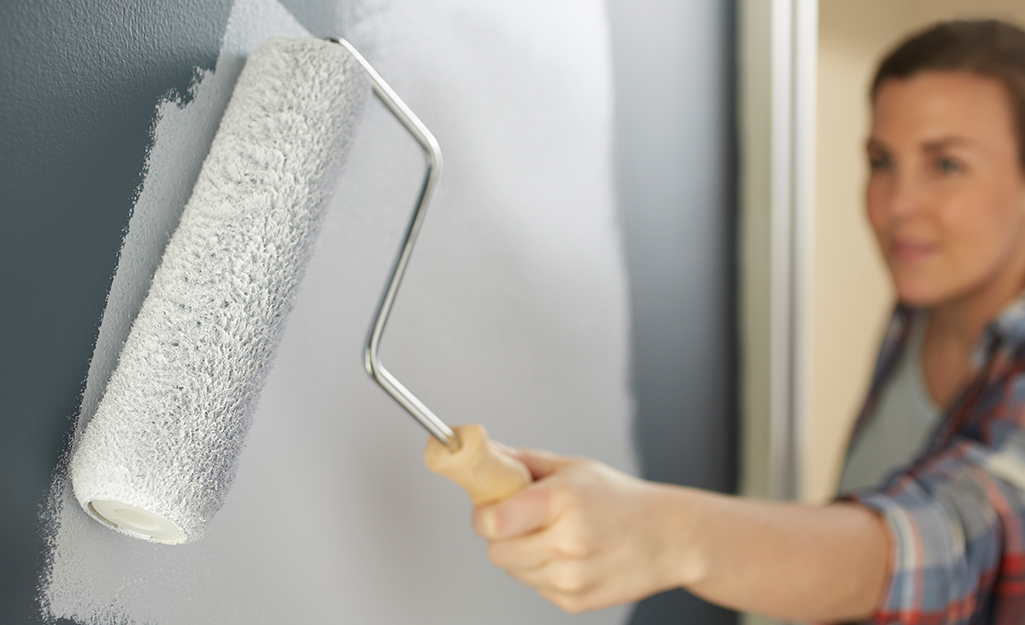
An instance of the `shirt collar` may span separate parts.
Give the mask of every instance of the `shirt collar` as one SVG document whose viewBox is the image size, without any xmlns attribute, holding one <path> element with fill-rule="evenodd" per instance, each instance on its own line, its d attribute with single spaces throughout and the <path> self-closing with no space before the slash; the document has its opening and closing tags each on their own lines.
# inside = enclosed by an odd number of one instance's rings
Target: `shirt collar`
<svg viewBox="0 0 1025 625">
<path fill-rule="evenodd" d="M 1006 351 L 1016 351 L 1025 345 L 1025 290 L 1018 297 L 1003 308 L 994 321 L 988 325 L 973 352 L 973 364 L 980 366 L 986 360 L 992 347 L 999 346 Z"/>
</svg>

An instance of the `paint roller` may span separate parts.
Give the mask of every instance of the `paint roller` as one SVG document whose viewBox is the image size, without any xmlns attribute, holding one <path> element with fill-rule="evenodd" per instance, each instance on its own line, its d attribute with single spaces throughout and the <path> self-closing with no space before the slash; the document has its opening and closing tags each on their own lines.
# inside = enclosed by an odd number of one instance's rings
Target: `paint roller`
<svg viewBox="0 0 1025 625">
<path fill-rule="evenodd" d="M 74 496 L 91 517 L 125 534 L 159 543 L 178 544 L 196 541 L 222 505 L 234 479 L 241 450 L 310 253 L 324 209 L 334 189 L 368 92 L 374 93 L 426 151 L 427 173 L 397 260 L 374 319 L 364 358 L 369 374 L 431 434 L 424 458 L 430 468 L 463 486 L 475 504 L 503 499 L 531 482 L 527 468 L 489 440 L 481 425 L 450 428 L 381 365 L 379 348 L 387 320 L 440 173 L 441 155 L 436 139 L 348 41 L 272 37 L 251 53 L 240 75 L 180 221 L 168 243 L 96 412 L 77 440 L 68 466 Z"/>
</svg>

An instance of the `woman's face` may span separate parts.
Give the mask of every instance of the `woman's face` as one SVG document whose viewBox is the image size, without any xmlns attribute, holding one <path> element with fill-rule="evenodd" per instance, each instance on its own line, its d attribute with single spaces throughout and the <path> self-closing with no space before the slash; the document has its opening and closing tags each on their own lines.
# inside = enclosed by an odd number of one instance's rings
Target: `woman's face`
<svg viewBox="0 0 1025 625">
<path fill-rule="evenodd" d="M 866 190 L 866 210 L 901 302 L 914 306 L 935 306 L 967 296 L 992 284 L 1016 280 L 1016 289 L 1025 285 L 1025 181 L 1019 159 L 1016 130 L 1008 94 L 998 80 L 962 72 L 924 72 L 905 80 L 884 80 L 875 97 L 870 138 L 866 147 L 871 168 Z"/>
</svg>

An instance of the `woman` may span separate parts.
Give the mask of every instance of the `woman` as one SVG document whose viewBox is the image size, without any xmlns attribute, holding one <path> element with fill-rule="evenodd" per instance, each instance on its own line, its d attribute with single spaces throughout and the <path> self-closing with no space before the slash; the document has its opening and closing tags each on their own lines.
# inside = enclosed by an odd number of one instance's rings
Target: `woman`
<svg viewBox="0 0 1025 625">
<path fill-rule="evenodd" d="M 869 396 L 856 429 L 842 485 L 857 492 L 824 507 L 752 501 L 632 478 L 593 461 L 525 450 L 514 451 L 535 475 L 535 483 L 508 501 L 474 510 L 473 527 L 487 540 L 490 560 L 567 611 L 577 612 L 635 600 L 677 586 L 721 605 L 790 620 L 1025 624 L 1025 297 L 1025 32 L 999 21 L 941 23 L 907 41 L 883 62 L 873 84 L 866 209 L 899 300 L 883 345 Z"/>
</svg>

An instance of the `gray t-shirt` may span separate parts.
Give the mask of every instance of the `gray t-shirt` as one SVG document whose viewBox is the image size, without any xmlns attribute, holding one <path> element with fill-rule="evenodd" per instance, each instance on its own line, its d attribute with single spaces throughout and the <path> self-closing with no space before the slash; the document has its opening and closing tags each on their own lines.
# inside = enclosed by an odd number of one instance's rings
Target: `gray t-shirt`
<svg viewBox="0 0 1025 625">
<path fill-rule="evenodd" d="M 887 386 L 882 392 L 874 414 L 859 436 L 847 458 L 840 482 L 839 493 L 848 493 L 880 485 L 888 475 L 909 465 L 924 449 L 941 413 L 929 395 L 922 375 L 922 346 L 927 316 L 921 313 L 913 320 L 906 348 Z"/>
</svg>

